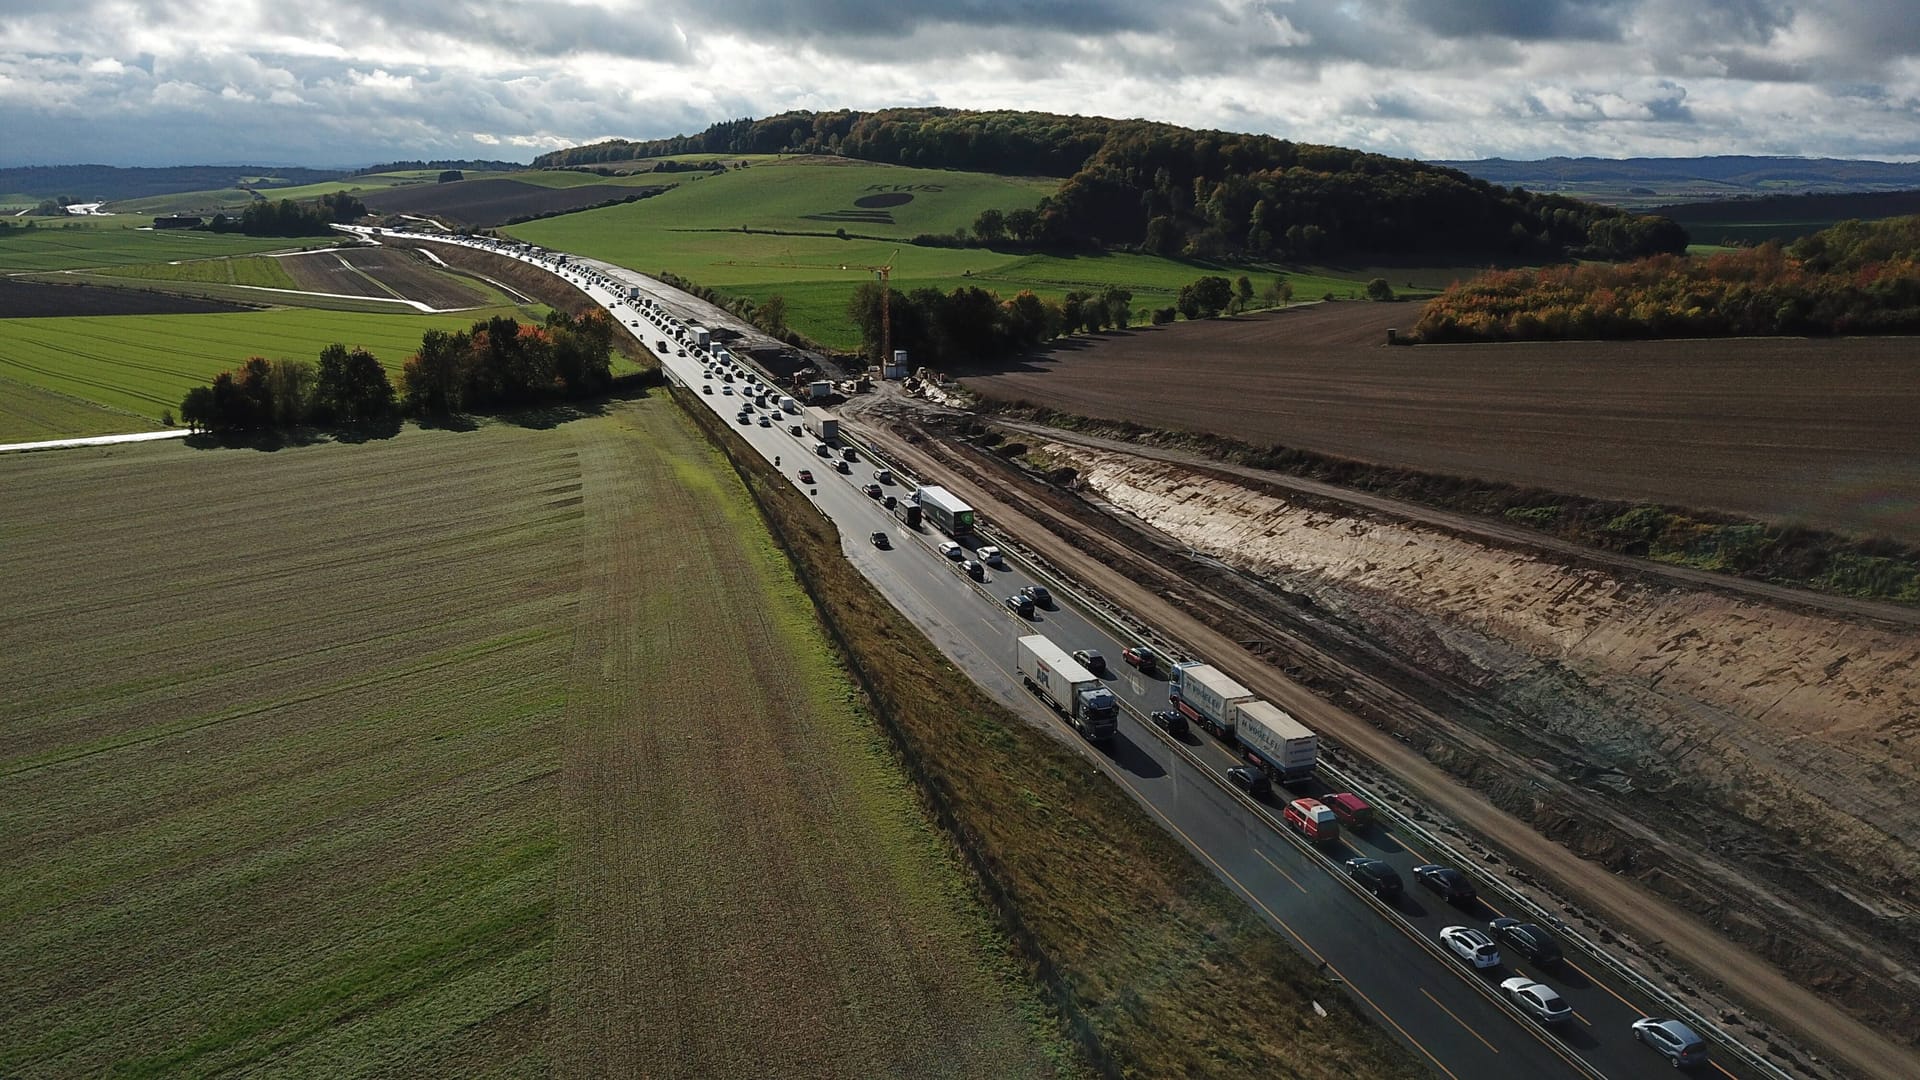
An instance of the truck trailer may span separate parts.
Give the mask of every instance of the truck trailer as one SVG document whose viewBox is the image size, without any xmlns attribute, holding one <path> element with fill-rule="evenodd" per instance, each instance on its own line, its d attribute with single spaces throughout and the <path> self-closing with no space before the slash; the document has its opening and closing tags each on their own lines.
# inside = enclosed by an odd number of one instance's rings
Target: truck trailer
<svg viewBox="0 0 1920 1080">
<path fill-rule="evenodd" d="M 1225 739 L 1232 735 L 1236 721 L 1236 708 L 1239 704 L 1254 700 L 1254 694 L 1212 665 L 1192 662 L 1174 665 L 1170 680 L 1170 703 L 1191 720 Z"/>
<path fill-rule="evenodd" d="M 1316 734 L 1284 710 L 1264 700 L 1255 699 L 1235 705 L 1234 738 L 1239 745 L 1252 754 L 1266 767 L 1274 779 L 1282 783 L 1292 783 L 1311 776 L 1317 761 L 1318 742 Z"/>
<path fill-rule="evenodd" d="M 1043 635 L 1029 635 L 1018 638 L 1017 669 L 1026 688 L 1068 718 L 1073 727 L 1090 741 L 1103 742 L 1111 739 L 1116 729 L 1118 708 L 1116 699 L 1104 683 Z"/>
<path fill-rule="evenodd" d="M 820 441 L 830 443 L 838 438 L 838 419 L 827 411 L 816 407 L 806 407 L 802 414 L 806 430 Z"/>
<path fill-rule="evenodd" d="M 918 488 L 912 496 L 912 501 L 922 508 L 926 518 L 942 531 L 956 538 L 971 535 L 975 526 L 975 510 L 938 485 L 926 485 Z"/>
</svg>

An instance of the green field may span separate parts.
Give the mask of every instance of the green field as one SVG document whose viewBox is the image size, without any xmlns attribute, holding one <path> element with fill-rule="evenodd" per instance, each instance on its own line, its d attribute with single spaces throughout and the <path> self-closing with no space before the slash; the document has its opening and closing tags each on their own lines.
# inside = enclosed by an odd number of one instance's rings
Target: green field
<svg viewBox="0 0 1920 1080">
<path fill-rule="evenodd" d="M 1 458 L 0 600 L 13 627 L 0 675 L 0 963 L 0 1076 L 396 1075 L 1046 1076 L 1064 1054 L 1038 1001 L 835 660 L 811 607 L 732 474 L 669 402 L 654 398 L 548 429 L 491 423 L 471 432 L 405 430 L 394 439 L 257 451 L 198 451 L 174 443 Z"/>
<path fill-rule="evenodd" d="M 125 433 L 158 429 L 162 426 L 155 420 L 139 414 L 114 409 L 0 377 L 0 444 L 18 443 Z"/>
<path fill-rule="evenodd" d="M 157 420 L 165 410 L 177 411 L 185 392 L 253 356 L 315 360 L 323 347 L 336 342 L 373 351 L 397 381 L 404 359 L 418 349 L 421 335 L 428 329 L 458 330 L 495 314 L 518 314 L 513 309 L 434 316 L 407 314 L 374 315 L 303 308 L 222 314 L 6 319 L 0 342 L 0 379 Z M 0 442 L 22 441 L 19 433 L 0 428 Z"/>
<path fill-rule="evenodd" d="M 146 219 L 97 218 L 85 223 L 59 221 L 26 229 L 18 226 L 0 229 L 0 272 L 53 271 L 213 258 L 273 251 L 296 250 L 333 246 L 330 238 L 256 238 L 233 234 L 143 229 Z"/>
<path fill-rule="evenodd" d="M 112 267 L 101 272 L 108 276 L 153 280 L 237 285 L 291 290 L 299 288 L 277 259 L 263 257 L 241 257 Z"/>
</svg>

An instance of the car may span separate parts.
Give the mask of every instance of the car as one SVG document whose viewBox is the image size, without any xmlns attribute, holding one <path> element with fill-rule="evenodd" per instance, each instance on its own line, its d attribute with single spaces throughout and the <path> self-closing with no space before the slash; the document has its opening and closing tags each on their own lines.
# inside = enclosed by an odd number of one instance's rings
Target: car
<svg viewBox="0 0 1920 1080">
<path fill-rule="evenodd" d="M 1547 967 L 1558 963 L 1564 958 L 1561 949 L 1549 934 L 1536 924 L 1523 922 L 1510 918 L 1496 918 L 1489 923 L 1489 931 L 1500 941 L 1517 953 L 1524 956 L 1538 966 Z"/>
<path fill-rule="evenodd" d="M 979 558 L 986 563 L 997 565 L 1002 562 L 1002 553 L 997 546 L 988 545 L 981 547 L 978 551 Z"/>
<path fill-rule="evenodd" d="M 837 472 L 844 474 L 849 474 L 851 470 L 849 464 L 843 460 L 834 461 L 834 467 Z"/>
<path fill-rule="evenodd" d="M 806 484 L 811 484 L 815 482 L 813 474 L 810 469 L 802 469 L 797 473 L 799 481 Z"/>
<path fill-rule="evenodd" d="M 870 497 L 877 499 L 881 497 L 882 491 L 878 484 L 867 484 L 863 490 Z"/>
<path fill-rule="evenodd" d="M 850 462 L 858 460 L 856 447 L 851 446 L 845 446 L 842 451 L 843 457 Z"/>
<path fill-rule="evenodd" d="M 984 580 L 985 568 L 978 562 L 972 559 L 964 559 L 961 564 L 961 568 L 971 577 L 977 580 Z"/>
<path fill-rule="evenodd" d="M 1487 934 L 1477 929 L 1463 926 L 1448 926 L 1439 931 L 1438 935 L 1443 944 L 1458 957 L 1472 964 L 1478 969 L 1488 969 L 1498 966 L 1501 960 L 1497 946 Z"/>
<path fill-rule="evenodd" d="M 798 436 L 803 434 L 803 427 L 799 424 L 791 424 L 788 428 L 789 435 Z"/>
<path fill-rule="evenodd" d="M 895 496 L 890 495 L 886 495 L 883 500 L 883 506 L 888 510 L 893 510 L 897 505 L 897 500 Z"/>
<path fill-rule="evenodd" d="M 751 416 L 748 413 L 742 412 L 737 415 L 737 422 L 744 426 L 750 426 L 752 422 Z"/>
<path fill-rule="evenodd" d="M 1708 1062 L 1707 1045 L 1702 1037 L 1681 1021 L 1667 1018 L 1643 1017 L 1630 1024 L 1635 1038 L 1664 1054 L 1676 1068 L 1704 1065 Z"/>
<path fill-rule="evenodd" d="M 1505 979 L 1501 984 L 1502 989 L 1522 1011 L 1543 1024 L 1556 1024 L 1564 1022 L 1573 1014 L 1571 1008 L 1557 992 L 1543 983 L 1521 976 Z"/>
<path fill-rule="evenodd" d="M 1073 651 L 1072 658 L 1096 676 L 1102 676 L 1106 674 L 1108 669 L 1105 659 L 1097 650 L 1087 649 L 1081 649 Z M 988 549 L 982 549 L 982 558 Z"/>
<path fill-rule="evenodd" d="M 1161 654 L 1153 647 L 1141 644 L 1128 647 L 1122 651 L 1122 660 L 1131 666 L 1150 674 L 1160 670 L 1163 665 Z"/>
<path fill-rule="evenodd" d="M 1331 810 L 1316 798 L 1304 797 L 1289 801 L 1283 812 L 1283 820 L 1296 831 L 1310 840 L 1328 841 L 1338 838 L 1340 824 Z"/>
<path fill-rule="evenodd" d="M 1019 592 L 1006 597 L 1004 602 L 1007 607 L 1023 618 L 1032 618 L 1034 611 L 1034 606 L 1030 598 Z"/>
<path fill-rule="evenodd" d="M 1270 781 L 1265 771 L 1251 766 L 1233 766 L 1226 770 L 1226 776 L 1231 783 L 1240 788 L 1253 798 L 1265 800 L 1271 797 L 1272 791 Z"/>
<path fill-rule="evenodd" d="M 1476 898 L 1477 894 L 1470 880 L 1460 870 L 1436 864 L 1424 864 L 1413 867 L 1412 872 L 1421 885 L 1449 902 L 1458 903 L 1470 902 Z"/>
<path fill-rule="evenodd" d="M 877 531 L 872 533 L 870 538 L 872 544 L 875 548 L 884 550 L 890 548 L 890 539 L 887 533 L 882 531 Z"/>
<path fill-rule="evenodd" d="M 761 416 L 758 421 L 759 426 L 766 428 L 771 428 L 771 421 L 765 416 Z"/>
<path fill-rule="evenodd" d="M 1157 710 L 1149 714 L 1150 720 L 1169 734 L 1176 737 L 1185 737 L 1190 729 L 1186 715 L 1174 710 Z"/>
<path fill-rule="evenodd" d="M 948 541 L 940 544 L 937 549 L 939 553 L 950 560 L 959 561 L 964 558 L 964 551 L 957 542 Z"/>
<path fill-rule="evenodd" d="M 1027 586 L 1021 590 L 1034 601 L 1038 607 L 1053 607 L 1053 601 L 1050 593 L 1046 587 L 1042 585 L 1037 584 Z"/>
<path fill-rule="evenodd" d="M 819 457 L 831 457 L 831 448 L 826 442 L 817 442 L 814 447 L 814 451 Z"/>
<path fill-rule="evenodd" d="M 711 384 L 703 385 L 702 392 L 707 395 L 712 395 L 713 392 Z"/>
<path fill-rule="evenodd" d="M 724 396 L 732 396 L 734 392 L 732 386 L 723 386 L 721 391 Z"/>
<path fill-rule="evenodd" d="M 1350 792 L 1341 792 L 1326 796 L 1322 801 L 1333 811 L 1343 827 L 1355 830 L 1361 830 L 1373 825 L 1373 808 L 1365 800 Z"/>
<path fill-rule="evenodd" d="M 895 481 L 893 475 L 888 469 L 880 469 L 875 471 L 874 476 L 874 480 L 882 484 L 891 484 Z"/>
<path fill-rule="evenodd" d="M 1402 880 L 1392 866 L 1381 859 L 1366 857 L 1356 857 L 1346 860 L 1343 865 L 1348 876 L 1382 900 L 1389 900 L 1402 894 L 1404 889 Z"/>
</svg>

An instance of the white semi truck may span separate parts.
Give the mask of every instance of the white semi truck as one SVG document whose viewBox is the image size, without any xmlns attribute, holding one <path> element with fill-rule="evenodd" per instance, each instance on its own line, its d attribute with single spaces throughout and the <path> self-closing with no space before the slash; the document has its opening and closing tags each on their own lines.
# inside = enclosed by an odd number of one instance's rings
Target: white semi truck
<svg viewBox="0 0 1920 1080">
<path fill-rule="evenodd" d="M 1256 698 L 1252 692 L 1212 665 L 1191 662 L 1174 665 L 1170 679 L 1170 702 L 1191 720 L 1223 738 L 1231 738 L 1236 722 L 1236 706 Z"/>
<path fill-rule="evenodd" d="M 1044 635 L 1029 635 L 1018 638 L 1017 669 L 1026 688 L 1067 717 L 1076 730 L 1090 741 L 1105 742 L 1114 736 L 1118 713 L 1117 700 L 1105 684 Z"/>
<path fill-rule="evenodd" d="M 1234 737 L 1238 744 L 1258 758 L 1274 779 L 1284 784 L 1306 779 L 1312 774 L 1317 762 L 1318 742 L 1316 734 L 1280 707 L 1263 700 L 1256 699 L 1237 704 Z"/>
</svg>

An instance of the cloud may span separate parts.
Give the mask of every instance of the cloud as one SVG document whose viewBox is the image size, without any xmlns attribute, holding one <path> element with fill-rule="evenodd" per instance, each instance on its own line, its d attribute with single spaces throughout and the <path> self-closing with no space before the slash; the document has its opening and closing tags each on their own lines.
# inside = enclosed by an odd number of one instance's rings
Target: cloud
<svg viewBox="0 0 1920 1080">
<path fill-rule="evenodd" d="M 337 165 L 431 156 L 521 156 L 610 135 L 642 139 L 698 130 L 717 120 L 787 110 L 922 104 L 1142 117 L 1198 127 L 1226 127 L 1420 157 L 1733 152 L 1911 156 L 1920 139 L 1920 23 L 1907 0 L 1381 0 L 1361 4 L 1295 0 L 1060 0 L 338 0 L 322 6 L 243 0 L 9 0 L 0 27 L 0 107 L 8 118 L 0 165 L 95 160 L 124 164 L 212 162 Z"/>
</svg>

